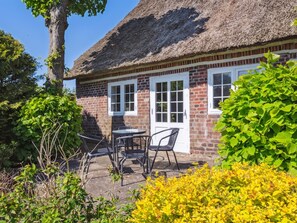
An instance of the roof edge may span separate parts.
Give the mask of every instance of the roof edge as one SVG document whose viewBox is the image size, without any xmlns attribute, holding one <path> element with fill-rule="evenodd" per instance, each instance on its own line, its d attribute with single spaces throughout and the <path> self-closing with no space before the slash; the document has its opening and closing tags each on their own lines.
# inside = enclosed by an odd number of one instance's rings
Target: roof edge
<svg viewBox="0 0 297 223">
<path fill-rule="evenodd" d="M 272 47 L 284 44 L 297 43 L 297 34 L 292 36 L 267 42 L 255 44 L 248 46 L 244 46 L 228 48 L 208 52 L 204 52 L 197 54 L 192 54 L 186 55 L 182 57 L 175 57 L 177 58 L 172 57 L 165 60 L 148 63 L 145 63 L 134 65 L 119 67 L 119 68 L 103 70 L 98 72 L 94 72 L 87 74 L 81 74 L 74 76 L 68 77 L 64 76 L 64 80 L 68 80 L 79 79 L 81 80 L 86 79 L 90 80 L 91 79 L 101 79 L 108 76 L 112 75 L 116 73 L 125 73 L 131 71 L 131 74 L 136 73 L 135 70 L 148 68 L 154 66 L 161 66 L 167 64 L 168 62 L 175 63 L 181 62 L 187 60 L 196 60 L 202 58 L 216 55 L 220 56 L 221 55 L 247 51 L 260 49 Z M 158 69 L 152 69 L 153 71 Z"/>
</svg>

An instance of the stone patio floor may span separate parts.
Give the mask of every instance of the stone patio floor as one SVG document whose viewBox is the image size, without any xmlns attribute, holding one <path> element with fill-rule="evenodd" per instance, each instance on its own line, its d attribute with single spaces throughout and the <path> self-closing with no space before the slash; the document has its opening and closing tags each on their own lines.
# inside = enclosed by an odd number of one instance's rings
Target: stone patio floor
<svg viewBox="0 0 297 223">
<path fill-rule="evenodd" d="M 85 185 L 87 191 L 90 195 L 94 197 L 103 196 L 109 199 L 113 197 L 119 198 L 120 202 L 125 202 L 131 195 L 130 191 L 140 188 L 143 184 L 144 186 L 146 181 L 142 174 L 142 168 L 136 161 L 132 160 L 127 160 L 125 163 L 124 185 L 122 187 L 120 181 L 113 182 L 109 169 L 111 168 L 111 163 L 108 157 L 99 157 L 91 160 L 91 162 Z M 210 166 L 214 166 L 214 161 L 216 157 L 211 157 L 203 156 L 195 154 L 185 154 L 177 153 L 177 159 L 180 167 L 180 171 L 177 170 L 173 155 L 169 152 L 171 163 L 169 167 L 166 153 L 159 152 L 153 171 L 158 171 L 160 175 L 165 175 L 168 177 L 178 176 L 186 172 L 188 168 L 194 168 L 195 165 L 192 163 L 198 163 L 198 166 L 203 166 L 206 162 Z"/>
</svg>

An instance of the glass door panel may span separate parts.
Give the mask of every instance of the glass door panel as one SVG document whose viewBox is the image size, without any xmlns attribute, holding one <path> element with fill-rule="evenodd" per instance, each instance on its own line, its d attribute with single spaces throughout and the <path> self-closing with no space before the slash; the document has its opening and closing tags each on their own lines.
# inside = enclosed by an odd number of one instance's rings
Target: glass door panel
<svg viewBox="0 0 297 223">
<path fill-rule="evenodd" d="M 167 82 L 159 82 L 161 83 L 156 83 L 156 122 L 167 122 L 168 104 L 167 93 L 168 89 L 167 86 Z"/>
</svg>

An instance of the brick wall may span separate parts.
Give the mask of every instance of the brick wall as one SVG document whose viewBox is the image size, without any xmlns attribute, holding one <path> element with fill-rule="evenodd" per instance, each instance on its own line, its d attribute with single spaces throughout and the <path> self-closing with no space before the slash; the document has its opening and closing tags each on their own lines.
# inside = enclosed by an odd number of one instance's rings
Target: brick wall
<svg viewBox="0 0 297 223">
<path fill-rule="evenodd" d="M 145 129 L 149 134 L 150 128 L 150 124 L 149 77 L 165 75 L 185 72 L 189 72 L 190 84 L 190 141 L 191 153 L 209 155 L 213 155 L 217 154 L 217 146 L 219 142 L 220 133 L 214 131 L 214 125 L 220 115 L 209 115 L 207 109 L 208 105 L 207 86 L 207 70 L 210 68 L 236 66 L 259 63 L 264 58 L 249 59 L 223 63 L 218 63 L 209 65 L 195 66 L 182 69 L 174 69 L 175 63 L 171 63 L 173 68 L 172 70 L 164 72 L 150 72 L 150 74 L 140 75 L 131 79 L 137 78 L 138 102 L 138 116 L 108 116 L 107 87 L 108 81 L 103 81 L 84 84 L 77 83 L 77 98 L 78 104 L 82 105 L 84 109 L 84 119 L 83 126 L 86 132 L 94 134 L 102 134 L 110 137 L 111 131 L 121 125 L 131 126 L 137 128 Z M 225 55 L 215 56 L 208 58 L 213 60 L 230 58 L 230 54 L 234 58 L 240 56 L 258 54 L 264 52 L 276 50 L 297 49 L 297 44 L 286 44 L 264 49 L 254 50 L 246 52 L 229 53 Z M 281 62 L 285 62 L 289 59 L 297 59 L 297 53 L 282 54 Z M 120 78 L 115 81 L 125 80 Z M 199 60 L 207 60 L 207 58 L 203 59 Z"/>
</svg>

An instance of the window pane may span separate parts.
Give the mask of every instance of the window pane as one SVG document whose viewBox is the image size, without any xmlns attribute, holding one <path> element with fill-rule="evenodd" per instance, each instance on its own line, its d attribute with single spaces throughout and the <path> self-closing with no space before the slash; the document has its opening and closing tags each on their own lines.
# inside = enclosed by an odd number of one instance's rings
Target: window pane
<svg viewBox="0 0 297 223">
<path fill-rule="evenodd" d="M 111 94 L 120 94 L 120 86 L 112 86 L 111 89 Z"/>
<path fill-rule="evenodd" d="M 161 83 L 157 83 L 156 86 L 157 92 L 161 92 Z"/>
<path fill-rule="evenodd" d="M 177 114 L 175 113 L 171 113 L 171 120 L 169 121 L 173 122 L 177 122 Z"/>
<path fill-rule="evenodd" d="M 162 91 L 167 91 L 167 82 L 163 82 L 162 89 Z"/>
<path fill-rule="evenodd" d="M 129 111 L 129 103 L 125 103 L 125 111 Z"/>
<path fill-rule="evenodd" d="M 156 115 L 156 120 L 157 122 L 161 122 L 161 115 L 162 114 L 158 113 Z"/>
<path fill-rule="evenodd" d="M 132 94 L 130 94 L 130 99 L 133 103 L 134 101 L 134 93 Z"/>
<path fill-rule="evenodd" d="M 221 78 L 221 74 L 220 73 L 218 74 L 214 74 L 213 77 L 213 84 L 216 85 L 222 84 Z"/>
<path fill-rule="evenodd" d="M 125 93 L 129 93 L 130 92 L 130 88 L 128 87 L 131 85 L 125 85 Z"/>
<path fill-rule="evenodd" d="M 161 102 L 161 93 L 156 93 L 157 102 Z"/>
<path fill-rule="evenodd" d="M 221 100 L 221 98 L 214 98 L 213 101 L 213 107 L 214 109 L 218 109 L 219 107 L 219 103 Z"/>
<path fill-rule="evenodd" d="M 183 92 L 178 92 L 178 101 L 183 101 Z"/>
<path fill-rule="evenodd" d="M 183 90 L 183 81 L 178 81 L 178 90 Z"/>
<path fill-rule="evenodd" d="M 161 106 L 162 112 L 167 112 L 167 103 L 162 103 Z"/>
<path fill-rule="evenodd" d="M 129 98 L 129 94 L 126 94 L 125 97 L 125 102 L 129 102 L 130 96 Z"/>
<path fill-rule="evenodd" d="M 163 113 L 163 122 L 167 122 L 167 113 Z"/>
<path fill-rule="evenodd" d="M 178 112 L 183 112 L 183 103 L 178 103 Z"/>
<path fill-rule="evenodd" d="M 163 93 L 163 98 L 162 96 L 163 102 L 167 102 L 167 93 Z"/>
<path fill-rule="evenodd" d="M 116 102 L 119 103 L 120 103 L 120 95 L 116 95 Z"/>
<path fill-rule="evenodd" d="M 171 101 L 176 101 L 176 92 L 171 92 Z"/>
<path fill-rule="evenodd" d="M 162 104 L 158 103 L 156 105 L 156 110 L 157 112 L 161 112 L 161 105 Z"/>
<path fill-rule="evenodd" d="M 230 93 L 231 85 L 224 85 L 223 88 L 223 95 L 226 96 L 230 96 Z"/>
<path fill-rule="evenodd" d="M 120 110 L 120 104 L 115 104 L 117 105 L 116 109 L 118 109 L 115 111 L 119 112 Z"/>
<path fill-rule="evenodd" d="M 183 113 L 178 113 L 178 121 L 179 123 L 183 123 Z"/>
<path fill-rule="evenodd" d="M 224 73 L 223 76 L 223 84 L 230 84 L 231 82 L 231 73 Z"/>
<path fill-rule="evenodd" d="M 176 86 L 177 82 L 176 81 L 172 81 L 171 84 L 171 91 L 176 91 L 177 90 Z"/>
<path fill-rule="evenodd" d="M 130 111 L 134 111 L 134 103 L 130 103 Z"/>
<path fill-rule="evenodd" d="M 111 103 L 115 103 L 117 98 L 117 95 L 112 95 L 111 98 Z"/>
<path fill-rule="evenodd" d="M 221 96 L 221 92 L 222 90 L 221 86 L 214 86 L 213 89 L 213 96 L 217 97 L 215 96 Z"/>
<path fill-rule="evenodd" d="M 116 111 L 116 105 L 115 104 L 111 104 L 111 111 Z"/>
<path fill-rule="evenodd" d="M 176 112 L 176 103 L 171 103 L 171 112 Z"/>
</svg>

